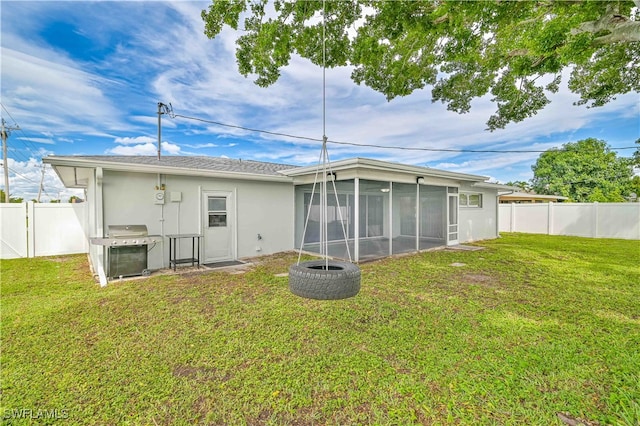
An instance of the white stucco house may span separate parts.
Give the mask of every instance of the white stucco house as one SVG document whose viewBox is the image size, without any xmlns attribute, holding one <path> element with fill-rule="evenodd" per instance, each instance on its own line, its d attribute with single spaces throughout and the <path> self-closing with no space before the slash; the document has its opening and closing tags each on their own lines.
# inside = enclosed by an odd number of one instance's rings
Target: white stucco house
<svg viewBox="0 0 640 426">
<path fill-rule="evenodd" d="M 543 203 L 556 202 L 563 202 L 569 200 L 569 198 L 563 196 L 538 194 L 530 192 L 514 191 L 515 192 L 500 195 L 499 202 L 502 204 L 516 203 L 517 204 Z"/>
<path fill-rule="evenodd" d="M 240 259 L 302 248 L 306 251 L 319 251 L 320 207 L 318 185 L 312 198 L 317 166 L 304 167 L 235 159 L 193 156 L 165 156 L 161 158 L 145 156 L 50 156 L 43 159 L 44 163 L 51 164 L 66 187 L 85 189 L 89 212 L 88 238 L 105 236 L 109 227 L 115 225 L 146 225 L 149 235 L 158 235 L 159 243 L 148 248 L 148 268 L 152 270 L 170 267 L 169 235 L 202 235 L 197 241 L 199 251 L 198 262 L 203 264 Z M 359 262 L 391 255 L 498 237 L 498 192 L 513 188 L 486 182 L 486 177 L 362 158 L 332 161 L 328 188 L 327 235 L 330 242 L 329 255 Z M 94 270 L 105 280 L 109 252 L 104 246 L 90 244 L 90 257 Z M 192 250 L 191 242 L 178 241 L 178 257 Z"/>
</svg>

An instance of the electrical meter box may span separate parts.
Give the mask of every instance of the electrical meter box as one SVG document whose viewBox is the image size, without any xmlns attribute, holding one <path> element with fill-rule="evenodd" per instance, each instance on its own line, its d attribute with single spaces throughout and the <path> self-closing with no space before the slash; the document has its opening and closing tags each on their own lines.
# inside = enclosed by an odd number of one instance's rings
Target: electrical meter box
<svg viewBox="0 0 640 426">
<path fill-rule="evenodd" d="M 154 203 L 160 205 L 165 204 L 165 191 L 159 190 L 154 192 Z"/>
</svg>

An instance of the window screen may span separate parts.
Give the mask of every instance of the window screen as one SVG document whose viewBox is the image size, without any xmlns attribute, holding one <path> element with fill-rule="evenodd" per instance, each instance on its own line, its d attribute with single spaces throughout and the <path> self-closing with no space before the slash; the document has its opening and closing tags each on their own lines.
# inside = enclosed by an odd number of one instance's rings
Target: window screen
<svg viewBox="0 0 640 426">
<path fill-rule="evenodd" d="M 459 197 L 460 207 L 467 207 L 482 208 L 482 194 L 478 193 L 461 193 Z"/>
<path fill-rule="evenodd" d="M 208 227 L 227 227 L 227 201 L 226 197 L 208 197 Z"/>
</svg>

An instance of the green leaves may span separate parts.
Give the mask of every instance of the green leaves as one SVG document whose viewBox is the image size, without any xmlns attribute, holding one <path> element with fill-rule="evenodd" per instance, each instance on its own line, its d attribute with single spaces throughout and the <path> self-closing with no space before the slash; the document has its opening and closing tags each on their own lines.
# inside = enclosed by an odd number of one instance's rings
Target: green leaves
<svg viewBox="0 0 640 426">
<path fill-rule="evenodd" d="M 591 102 L 590 107 L 602 106 L 615 99 L 615 95 L 640 91 L 640 43 L 636 43 L 634 47 L 620 44 L 602 47 L 594 54 L 592 59 L 575 67 L 569 81 L 569 88 L 574 92 L 580 94 L 581 98 L 576 104 L 581 105 Z M 615 68 L 612 64 L 616 64 Z"/>
<path fill-rule="evenodd" d="M 498 107 L 497 113 L 491 116 L 487 123 L 490 130 L 504 127 L 511 121 L 521 121 L 536 114 L 538 110 L 540 110 L 549 103 L 549 99 L 545 96 L 543 88 L 535 84 L 534 81 L 524 78 L 516 79 L 514 74 L 509 73 L 505 73 L 492 88 L 492 93 L 496 96 L 491 100 L 497 103 Z"/>
<path fill-rule="evenodd" d="M 611 152 L 605 141 L 589 138 L 578 142 L 564 144 L 562 150 L 550 150 L 540 155 L 536 163 L 532 168 L 534 173 L 532 184 L 534 191 L 540 194 L 553 194 L 569 197 L 571 201 L 582 202 L 624 202 L 631 191 L 631 181 L 632 175 L 631 160 L 617 157 L 615 152 Z"/>
<path fill-rule="evenodd" d="M 202 19 L 205 21 L 205 35 L 210 38 L 214 38 L 221 32 L 223 27 L 226 25 L 234 29 L 238 29 L 239 15 L 246 10 L 246 4 L 244 0 L 231 0 L 227 1 L 214 1 L 209 7 L 208 12 L 203 10 L 201 14 Z"/>
<path fill-rule="evenodd" d="M 239 38 L 238 42 L 239 48 L 236 55 L 240 72 L 244 75 L 253 74 L 257 74 L 256 84 L 265 87 L 274 83 L 280 76 L 280 68 L 289 63 L 290 57 L 290 32 L 288 27 L 279 25 L 275 22 L 268 22 L 260 25 L 260 33 L 250 33 Z"/>
<path fill-rule="evenodd" d="M 563 69 L 574 67 L 568 87 L 581 96 L 578 105 L 601 106 L 614 99 L 616 95 L 640 90 L 640 22 L 630 20 L 633 1 L 599 2 L 534 2 L 414 0 L 376 1 L 369 0 L 331 1 L 323 2 L 318 0 L 274 1 L 275 16 L 265 20 L 265 0 L 216 1 L 201 15 L 205 21 L 205 35 L 215 38 L 225 24 L 237 30 L 240 16 L 244 15 L 244 34 L 237 39 L 237 55 L 239 70 L 243 75 L 256 74 L 256 85 L 265 86 L 275 83 L 280 76 L 279 69 L 289 64 L 291 54 L 297 54 L 323 66 L 323 50 L 326 54 L 326 67 L 353 66 L 352 79 L 359 84 L 364 84 L 383 94 L 390 100 L 433 85 L 432 99 L 446 104 L 449 110 L 464 113 L 470 110 L 471 100 L 491 93 L 497 109 L 487 122 L 488 128 L 494 130 L 535 115 L 550 102 L 546 94 L 558 91 Z M 554 75 L 552 84 L 537 83 L 540 76 Z M 323 6 L 325 10 L 325 42 L 323 46 Z"/>
</svg>

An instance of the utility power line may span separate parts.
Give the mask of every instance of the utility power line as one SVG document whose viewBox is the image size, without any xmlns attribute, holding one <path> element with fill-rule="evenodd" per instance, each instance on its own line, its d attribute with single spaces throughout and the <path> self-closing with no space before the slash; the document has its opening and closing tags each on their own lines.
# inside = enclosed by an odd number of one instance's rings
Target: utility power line
<svg viewBox="0 0 640 426">
<path fill-rule="evenodd" d="M 15 176 L 16 177 L 26 181 L 33 184 L 37 184 L 39 183 L 30 178 L 19 173 L 15 170 L 11 168 L 8 168 L 8 170 L 12 172 Z"/>
<path fill-rule="evenodd" d="M 359 147 L 401 150 L 416 151 L 439 152 L 470 153 L 543 153 L 550 150 L 491 150 L 469 149 L 457 149 L 435 148 L 415 147 L 389 146 L 374 144 L 359 143 L 329 140 L 328 138 L 327 143 Z M 174 117 L 178 117 L 182 118 L 225 127 L 239 129 L 247 131 L 285 137 L 294 139 L 323 142 L 323 138 L 317 138 L 302 136 L 251 128 L 243 126 L 224 123 L 218 121 L 210 120 L 178 114 L 174 114 Z M 614 150 L 621 150 L 638 149 L 632 146 L 630 147 L 611 148 Z M 564 150 L 556 147 L 555 151 L 562 151 Z"/>
<path fill-rule="evenodd" d="M 39 183 L 26 176 L 25 176 L 11 168 L 9 168 L 9 171 L 11 171 L 15 177 L 23 180 L 35 185 L 41 185 L 41 189 L 47 197 L 53 198 L 45 189 L 43 184 L 43 180 Z M 38 196 L 38 201 L 39 203 L 40 194 Z M 44 176 L 44 167 L 43 169 L 43 178 Z"/>
<path fill-rule="evenodd" d="M 40 201 L 41 195 L 44 188 L 43 182 L 44 183 L 45 172 L 45 168 L 46 164 L 43 164 L 42 166 L 41 175 L 41 179 L 38 191 L 37 200 L 38 204 Z"/>
<path fill-rule="evenodd" d="M 218 125 L 224 127 L 234 128 L 248 131 L 286 137 L 291 138 L 305 140 L 322 142 L 323 139 L 286 134 L 286 133 L 275 132 L 257 129 L 254 129 L 237 125 L 233 125 L 205 119 L 187 116 L 179 114 L 174 114 L 174 117 L 179 117 L 192 120 L 203 122 L 205 123 Z"/>
<path fill-rule="evenodd" d="M 17 138 L 16 141 L 20 141 L 24 147 L 24 149 L 18 149 L 13 142 L 11 151 L 13 158 L 23 160 L 26 164 L 32 159 L 39 159 L 42 155 L 39 151 L 38 147 L 31 141 L 32 138 L 21 128 L 17 124 L 17 122 L 5 105 L 0 102 L 1 108 L 15 125 L 15 127 L 11 129 L 19 131 L 22 136 Z M 43 192 L 48 198 L 55 199 L 47 191 L 44 186 L 44 180 L 46 171 L 45 164 L 42 164 L 42 173 L 39 183 L 17 172 L 6 165 L 3 167 L 5 172 L 8 170 L 17 178 L 35 185 L 39 186 L 37 201 L 39 202 Z M 3 157 L 8 159 L 8 154 Z M 28 153 L 24 153 L 25 149 Z"/>
<path fill-rule="evenodd" d="M 18 128 L 17 130 L 22 134 L 22 138 L 17 139 L 23 143 L 25 149 L 29 152 L 30 155 L 34 157 L 38 157 L 37 148 L 30 140 L 30 137 L 25 133 L 23 129 L 18 126 L 16 120 L 5 106 L 4 104 L 0 103 L 0 105 L 7 115 L 13 122 Z M 14 143 L 14 147 L 13 151 L 14 155 L 21 157 L 25 161 L 29 161 L 29 158 L 23 154 L 20 150 L 16 149 Z"/>
<path fill-rule="evenodd" d="M 19 126 L 13 127 L 7 127 L 5 124 L 5 120 L 1 118 L 1 125 L 0 136 L 2 139 L 3 161 L 4 171 L 5 194 L 5 198 L 4 203 L 10 203 L 9 184 L 9 177 L 8 173 L 9 171 L 8 167 L 7 148 L 7 140 L 11 130 L 20 130 Z"/>
</svg>

